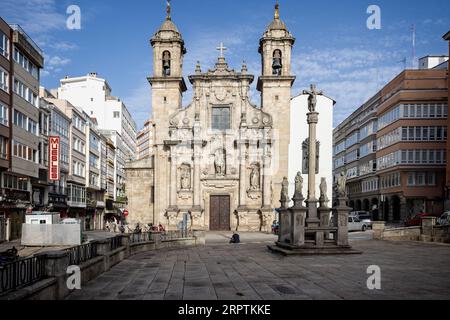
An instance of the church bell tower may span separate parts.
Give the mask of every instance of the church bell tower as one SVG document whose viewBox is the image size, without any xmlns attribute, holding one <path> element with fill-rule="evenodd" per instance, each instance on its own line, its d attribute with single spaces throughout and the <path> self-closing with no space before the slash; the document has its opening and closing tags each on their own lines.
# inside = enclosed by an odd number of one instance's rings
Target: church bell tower
<svg viewBox="0 0 450 320">
<path fill-rule="evenodd" d="M 261 104 L 263 111 L 272 115 L 274 128 L 274 150 L 272 167 L 274 168 L 272 178 L 273 187 L 275 195 L 279 195 L 281 191 L 281 185 L 283 178 L 288 176 L 288 162 L 289 158 L 288 154 L 290 141 L 290 118 L 291 94 L 292 86 L 296 78 L 291 72 L 291 54 L 295 39 L 289 31 L 280 17 L 278 0 L 275 7 L 274 19 L 267 28 L 260 40 L 259 52 L 262 59 L 262 74 L 259 78 L 257 88 L 261 93 Z M 274 200 L 273 207 L 279 207 L 278 201 Z"/>
<path fill-rule="evenodd" d="M 182 93 L 188 90 L 182 74 L 183 60 L 186 50 L 182 36 L 175 24 L 172 22 L 170 1 L 167 1 L 167 14 L 166 19 L 160 28 L 150 40 L 153 50 L 153 76 L 148 78 L 152 88 L 152 99 L 153 119 L 157 127 L 163 128 L 163 130 L 157 130 L 158 134 L 156 137 L 156 144 L 162 144 L 168 133 L 164 128 L 169 128 L 168 122 L 169 116 L 173 114 L 182 107 Z"/>
</svg>

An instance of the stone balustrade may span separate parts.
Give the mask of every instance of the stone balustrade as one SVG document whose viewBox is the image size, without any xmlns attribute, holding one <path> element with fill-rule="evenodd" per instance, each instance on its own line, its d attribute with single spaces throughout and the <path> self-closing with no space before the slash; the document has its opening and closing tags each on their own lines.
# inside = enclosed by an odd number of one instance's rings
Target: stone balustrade
<svg viewBox="0 0 450 320">
<path fill-rule="evenodd" d="M 0 300 L 61 300 L 68 296 L 71 292 L 67 285 L 67 280 L 71 275 L 66 272 L 73 262 L 78 260 L 81 273 L 81 285 L 85 284 L 107 271 L 122 261 L 133 255 L 143 252 L 162 249 L 170 247 L 179 247 L 201 245 L 205 245 L 205 232 L 201 231 L 194 231 L 184 238 L 166 237 L 162 237 L 160 233 L 153 233 L 151 237 L 139 242 L 131 242 L 132 235 L 119 235 L 113 238 L 95 241 L 87 245 L 91 246 L 95 246 L 94 255 L 89 255 L 89 260 L 77 258 L 73 257 L 74 252 L 81 252 L 75 248 L 64 251 L 51 251 L 42 253 L 37 255 L 44 260 L 45 272 L 43 280 L 36 282 L 12 292 L 0 296 Z"/>
</svg>

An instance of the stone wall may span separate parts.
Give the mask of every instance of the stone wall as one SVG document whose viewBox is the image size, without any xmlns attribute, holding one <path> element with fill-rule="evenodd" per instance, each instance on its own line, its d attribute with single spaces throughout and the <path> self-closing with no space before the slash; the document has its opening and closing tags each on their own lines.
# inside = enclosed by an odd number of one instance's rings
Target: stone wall
<svg viewBox="0 0 450 320">
<path fill-rule="evenodd" d="M 128 207 L 129 215 L 127 218 L 127 222 L 131 225 L 131 229 L 138 223 L 142 224 L 157 223 L 154 218 L 153 213 L 153 199 L 154 195 L 152 191 L 154 184 L 153 178 L 154 172 L 152 158 L 146 158 L 134 162 L 128 163 L 125 168 L 127 182 L 126 189 L 126 193 L 128 200 Z"/>
<path fill-rule="evenodd" d="M 81 224 L 65 224 L 43 225 L 22 224 L 22 235 L 21 244 L 24 246 L 72 246 L 81 245 Z"/>
<path fill-rule="evenodd" d="M 387 229 L 384 222 L 373 222 L 374 238 L 376 240 L 401 241 L 420 241 L 429 242 L 450 243 L 450 226 L 436 226 L 436 218 L 432 217 L 427 217 L 422 220 L 422 225 L 417 227 L 408 227 Z"/>
<path fill-rule="evenodd" d="M 110 239 L 103 240 L 95 242 L 98 256 L 79 265 L 81 272 L 81 285 L 93 280 L 103 273 L 111 269 L 112 267 L 133 255 L 143 252 L 168 248 L 202 245 L 205 245 L 205 233 L 196 231 L 191 238 L 176 239 L 161 241 L 155 236 L 155 241 L 151 241 L 131 244 L 129 236 L 125 235 L 121 235 L 121 246 L 113 250 L 110 249 Z M 70 294 L 66 283 L 68 278 L 67 269 L 69 265 L 69 253 L 65 251 L 58 251 L 39 254 L 45 257 L 46 278 L 34 284 L 11 293 L 0 296 L 0 300 L 62 300 Z"/>
</svg>

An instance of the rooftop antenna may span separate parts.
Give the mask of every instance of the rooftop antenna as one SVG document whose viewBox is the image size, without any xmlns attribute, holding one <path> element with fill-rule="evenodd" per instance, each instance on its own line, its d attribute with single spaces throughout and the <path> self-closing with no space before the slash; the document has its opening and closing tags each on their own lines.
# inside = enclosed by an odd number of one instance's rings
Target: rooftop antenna
<svg viewBox="0 0 450 320">
<path fill-rule="evenodd" d="M 416 26 L 414 23 L 411 28 L 412 30 L 412 69 L 415 69 L 416 67 Z"/>
</svg>

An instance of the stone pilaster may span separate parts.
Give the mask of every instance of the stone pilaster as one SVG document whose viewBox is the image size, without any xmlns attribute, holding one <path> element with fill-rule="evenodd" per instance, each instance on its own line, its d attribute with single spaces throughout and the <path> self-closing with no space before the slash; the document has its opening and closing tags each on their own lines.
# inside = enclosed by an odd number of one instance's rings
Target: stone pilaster
<svg viewBox="0 0 450 320">
<path fill-rule="evenodd" d="M 247 169 L 246 171 L 248 158 L 247 151 L 246 142 L 245 140 L 241 140 L 240 142 L 239 140 L 239 150 L 240 154 L 239 161 L 239 167 L 240 165 L 239 172 L 240 176 L 239 183 L 239 208 L 243 208 L 242 209 L 246 208 L 247 190 L 247 185 L 246 181 L 247 181 L 246 177 Z"/>
<path fill-rule="evenodd" d="M 264 145 L 263 178 L 263 210 L 270 210 L 272 207 L 272 176 L 271 167 L 272 163 L 271 146 L 268 142 Z"/>
</svg>

